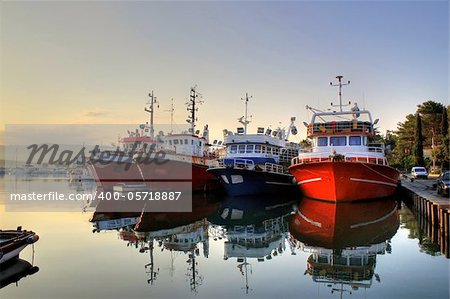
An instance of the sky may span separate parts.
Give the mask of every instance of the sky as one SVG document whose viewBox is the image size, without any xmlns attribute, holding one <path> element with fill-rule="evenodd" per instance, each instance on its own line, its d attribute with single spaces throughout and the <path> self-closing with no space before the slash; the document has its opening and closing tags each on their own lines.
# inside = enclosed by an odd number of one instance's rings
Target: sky
<svg viewBox="0 0 450 299">
<path fill-rule="evenodd" d="M 305 129 L 301 123 L 310 119 L 305 105 L 327 110 L 331 102 L 337 103 L 337 90 L 328 84 L 341 74 L 352 83 L 343 88 L 344 101 L 351 101 L 370 110 L 374 118 L 380 118 L 380 130 L 392 129 L 410 113 L 414 113 L 418 104 L 430 100 L 449 105 L 449 1 L 339 1 L 271 1 L 227 2 L 197 1 L 166 2 L 76 1 L 20 2 L 1 1 L 0 9 L 0 132 L 8 124 L 138 124 L 149 120 L 144 110 L 148 93 L 153 90 L 160 104 L 154 117 L 157 123 L 170 123 L 170 99 L 174 99 L 176 123 L 184 123 L 187 116 L 186 105 L 190 87 L 196 85 L 204 100 L 198 111 L 198 126 L 209 124 L 212 138 L 221 138 L 223 129 L 235 130 L 240 125 L 236 120 L 245 113 L 242 99 L 247 91 L 252 97 L 249 103 L 249 112 L 252 116 L 250 131 L 260 127 L 287 125 L 291 116 L 296 116 L 300 133 L 292 141 L 305 139 Z"/>
</svg>

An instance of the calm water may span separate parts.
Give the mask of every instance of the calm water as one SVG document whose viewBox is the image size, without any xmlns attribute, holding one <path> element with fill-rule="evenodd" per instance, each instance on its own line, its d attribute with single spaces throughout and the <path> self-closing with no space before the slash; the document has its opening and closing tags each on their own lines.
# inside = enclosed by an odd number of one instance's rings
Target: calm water
<svg viewBox="0 0 450 299">
<path fill-rule="evenodd" d="M 40 238 L 33 249 L 30 245 L 19 256 L 39 267 L 39 271 L 1 289 L 0 298 L 234 298 L 238 297 L 277 298 L 449 298 L 449 260 L 439 254 L 439 248 L 424 238 L 412 213 L 394 200 L 377 201 L 361 204 L 334 205 L 306 199 L 252 198 L 210 198 L 194 196 L 193 213 L 148 213 L 142 216 L 134 231 L 127 224 L 134 223 L 139 215 L 131 213 L 125 214 L 100 213 L 92 207 L 82 211 L 83 206 L 77 203 L 78 212 L 1 212 L 0 227 L 7 230 L 21 225 L 38 233 Z M 31 190 L 50 186 L 62 192 L 89 192 L 90 186 L 69 186 L 68 181 L 41 180 L 6 182 L 10 177 L 0 179 L 3 197 L 6 189 Z M 124 226 L 116 230 L 111 226 Z"/>
</svg>

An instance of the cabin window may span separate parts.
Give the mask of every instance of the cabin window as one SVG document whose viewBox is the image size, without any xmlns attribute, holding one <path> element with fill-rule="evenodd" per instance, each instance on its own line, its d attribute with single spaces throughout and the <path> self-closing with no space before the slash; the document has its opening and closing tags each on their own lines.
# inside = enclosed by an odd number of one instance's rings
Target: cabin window
<svg viewBox="0 0 450 299">
<path fill-rule="evenodd" d="M 184 139 L 184 144 L 188 144 L 188 139 Z"/>
<path fill-rule="evenodd" d="M 231 148 L 230 153 L 232 154 L 236 154 L 237 152 L 237 145 L 232 145 Z"/>
<path fill-rule="evenodd" d="M 192 138 L 191 140 L 191 145 L 195 144 L 194 143 L 194 140 Z"/>
<path fill-rule="evenodd" d="M 169 144 L 172 145 L 172 141 L 170 140 L 169 139 Z"/>
<path fill-rule="evenodd" d="M 277 148 L 273 148 L 273 154 L 275 155 L 279 155 L 279 149 Z"/>
<path fill-rule="evenodd" d="M 350 136 L 349 139 L 349 145 L 353 146 L 357 146 L 361 145 L 361 137 L 359 136 Z"/>
<path fill-rule="evenodd" d="M 238 150 L 239 153 L 245 153 L 245 145 L 239 145 Z"/>
<path fill-rule="evenodd" d="M 253 151 L 254 145 L 247 145 L 246 148 L 246 153 L 252 153 Z"/>
<path fill-rule="evenodd" d="M 326 137 L 318 137 L 317 141 L 318 146 L 327 146 L 328 144 L 328 138 Z"/>
<path fill-rule="evenodd" d="M 261 153 L 261 145 L 255 145 L 255 153 Z"/>
<path fill-rule="evenodd" d="M 176 145 L 180 143 L 179 142 L 176 138 L 174 141 L 175 146 Z"/>
<path fill-rule="evenodd" d="M 330 137 L 330 145 L 333 146 L 345 146 L 346 144 L 346 137 L 344 136 L 333 136 L 335 137 Z"/>
<path fill-rule="evenodd" d="M 266 153 L 266 147 L 264 146 L 262 146 L 262 153 Z"/>
</svg>

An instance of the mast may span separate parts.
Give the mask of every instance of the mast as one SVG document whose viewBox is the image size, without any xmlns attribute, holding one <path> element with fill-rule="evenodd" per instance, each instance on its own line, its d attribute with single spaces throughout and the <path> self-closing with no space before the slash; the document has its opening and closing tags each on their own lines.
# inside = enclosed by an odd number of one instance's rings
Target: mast
<svg viewBox="0 0 450 299">
<path fill-rule="evenodd" d="M 201 96 L 196 90 L 196 85 L 195 87 L 191 87 L 190 94 L 190 98 L 187 104 L 187 109 L 190 113 L 188 116 L 187 122 L 191 124 L 191 128 L 188 130 L 193 134 L 195 134 L 195 128 L 196 124 L 194 123 L 198 120 L 196 117 L 196 113 L 199 109 L 195 106 L 204 102 L 196 99 L 200 96 L 201 98 Z"/>
<path fill-rule="evenodd" d="M 146 273 L 150 276 L 148 280 L 147 279 L 147 283 L 153 284 L 154 280 L 155 281 L 159 271 L 159 267 L 157 272 L 154 269 L 154 263 L 153 248 L 154 250 L 153 243 L 153 238 L 149 240 L 149 247 L 150 263 L 149 263 L 145 265 L 145 269 L 149 268 L 150 266 L 150 270 Z"/>
<path fill-rule="evenodd" d="M 245 103 L 245 115 L 239 119 L 239 122 L 244 125 L 244 134 L 247 134 L 247 126 L 251 121 L 248 120 L 248 103 L 250 98 L 252 98 L 252 96 L 249 97 L 248 94 L 247 92 L 245 98 L 241 98 Z"/>
<path fill-rule="evenodd" d="M 171 130 L 170 132 L 172 135 L 173 131 L 173 117 L 175 109 L 174 110 L 173 99 L 172 97 L 171 102 L 171 108 L 169 110 L 165 110 L 166 112 L 170 112 L 171 114 L 171 127 L 170 125 Z"/>
<path fill-rule="evenodd" d="M 158 104 L 157 106 L 159 109 L 159 104 L 156 100 L 156 98 L 154 95 L 153 89 L 152 92 L 148 94 L 149 98 L 149 100 L 147 103 L 147 105 L 151 105 L 149 107 L 149 109 L 145 108 L 143 109 L 147 112 L 150 113 L 150 136 L 153 140 L 154 136 L 154 104 Z"/>
<path fill-rule="evenodd" d="M 336 84 L 332 84 L 334 83 L 330 82 L 330 86 L 338 86 L 339 102 L 340 112 L 344 111 L 342 109 L 343 106 L 342 103 L 342 91 L 341 93 L 342 86 L 349 85 L 350 83 L 350 81 L 349 81 L 346 83 L 342 83 L 342 80 L 343 76 L 341 75 L 336 76 L 336 78 L 338 81 L 338 83 Z"/>
</svg>

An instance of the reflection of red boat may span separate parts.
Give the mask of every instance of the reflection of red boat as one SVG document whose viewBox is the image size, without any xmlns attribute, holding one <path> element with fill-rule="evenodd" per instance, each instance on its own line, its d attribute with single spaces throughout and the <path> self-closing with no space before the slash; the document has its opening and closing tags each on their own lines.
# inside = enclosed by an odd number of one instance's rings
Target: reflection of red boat
<svg viewBox="0 0 450 299">
<path fill-rule="evenodd" d="M 395 201 L 391 199 L 370 202 L 358 203 L 346 203 L 336 204 L 304 198 L 299 204 L 298 211 L 293 217 L 290 223 L 290 232 L 297 239 L 305 244 L 332 249 L 336 249 L 357 246 L 363 246 L 383 242 L 392 237 L 398 229 L 399 223 L 399 217 L 397 211 L 397 205 Z"/>
<path fill-rule="evenodd" d="M 379 282 L 379 275 L 375 273 L 376 256 L 390 251 L 390 245 L 387 240 L 393 237 L 399 226 L 399 219 L 396 202 L 392 200 L 385 200 L 379 201 L 335 204 L 309 199 L 302 199 L 298 207 L 298 211 L 292 218 L 290 224 L 291 242 L 298 248 L 311 254 L 307 260 L 307 267 L 305 274 L 310 274 L 314 282 L 321 283 L 331 288 L 331 292 L 351 293 L 361 288 L 370 288 L 374 277 Z"/>
<path fill-rule="evenodd" d="M 0 265 L 8 261 L 18 258 L 19 254 L 25 247 L 38 241 L 39 237 L 38 235 L 31 231 L 22 230 L 20 226 L 15 230 L 0 230 Z"/>
<path fill-rule="evenodd" d="M 208 197 L 201 195 L 193 195 L 192 202 L 192 212 L 148 212 L 142 213 L 134 229 L 137 232 L 144 232 L 157 231 L 163 229 L 169 229 L 190 224 L 207 217 L 217 211 L 220 202 L 214 202 Z"/>
<path fill-rule="evenodd" d="M 356 104 L 351 111 L 343 111 L 340 104 L 340 111 L 323 112 L 307 107 L 314 112 L 311 122 L 308 126 L 308 136 L 312 142 L 312 148 L 308 151 L 301 152 L 298 157 L 294 158 L 290 167 L 290 171 L 294 176 L 299 187 L 306 197 L 337 202 L 379 198 L 393 195 L 397 187 L 399 175 L 398 171 L 388 165 L 384 152 L 384 144 L 378 143 L 371 143 L 375 137 L 374 125 L 378 120 L 373 121 L 370 112 L 366 110 L 359 110 Z M 341 82 L 342 76 L 338 76 L 339 95 L 341 95 Z"/>
</svg>

